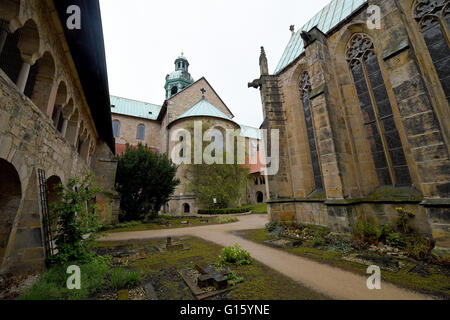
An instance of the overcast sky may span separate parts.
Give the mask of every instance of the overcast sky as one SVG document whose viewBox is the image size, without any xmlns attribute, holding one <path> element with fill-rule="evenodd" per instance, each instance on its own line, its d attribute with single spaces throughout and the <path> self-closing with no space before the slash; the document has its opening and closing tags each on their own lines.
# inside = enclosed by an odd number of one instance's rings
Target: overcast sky
<svg viewBox="0 0 450 320">
<path fill-rule="evenodd" d="M 259 90 L 247 88 L 247 83 L 259 77 L 259 61 L 260 47 L 264 45 L 268 59 L 270 72 L 273 72 L 291 36 L 289 25 L 294 24 L 297 30 L 301 27 L 329 2 L 329 0 L 175 0 L 168 1 L 159 0 L 100 0 L 104 30 L 110 89 L 110 94 L 161 105 L 165 97 L 164 85 L 166 75 L 174 70 L 174 60 L 183 51 L 190 63 L 190 72 L 196 81 L 203 76 L 207 79 L 234 114 L 238 123 L 259 127 L 263 120 Z"/>
</svg>

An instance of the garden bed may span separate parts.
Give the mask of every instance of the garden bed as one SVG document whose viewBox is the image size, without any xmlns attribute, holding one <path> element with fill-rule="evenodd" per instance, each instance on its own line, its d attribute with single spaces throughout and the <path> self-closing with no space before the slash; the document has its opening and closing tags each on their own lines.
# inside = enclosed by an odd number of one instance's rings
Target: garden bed
<svg viewBox="0 0 450 320">
<path fill-rule="evenodd" d="M 415 260 L 402 254 L 390 255 L 390 250 L 385 250 L 383 246 L 373 246 L 368 249 L 356 249 L 351 246 L 351 236 L 330 234 L 328 229 L 318 226 L 311 226 L 307 232 L 308 239 L 303 241 L 301 245 L 295 247 L 287 245 L 285 246 L 278 246 L 279 250 L 283 250 L 292 254 L 308 258 L 326 264 L 363 275 L 367 275 L 367 265 L 372 264 L 380 266 L 382 270 L 382 279 L 399 286 L 426 294 L 430 294 L 443 299 L 450 299 L 450 268 L 444 265 Z M 278 239 L 286 239 L 286 237 L 280 237 L 267 234 L 265 229 L 249 230 L 236 232 L 239 236 L 255 242 L 273 247 L 268 242 Z M 336 241 L 325 241 L 327 232 L 330 237 L 334 237 Z"/>
</svg>

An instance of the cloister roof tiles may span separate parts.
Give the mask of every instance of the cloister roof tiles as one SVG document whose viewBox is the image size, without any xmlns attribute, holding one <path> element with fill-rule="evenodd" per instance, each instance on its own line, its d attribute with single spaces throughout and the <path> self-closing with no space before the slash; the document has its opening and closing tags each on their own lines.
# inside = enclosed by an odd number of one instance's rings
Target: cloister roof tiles
<svg viewBox="0 0 450 320">
<path fill-rule="evenodd" d="M 157 120 L 157 119 L 162 107 L 158 105 L 148 103 L 130 99 L 123 98 L 115 96 L 110 96 L 111 104 L 111 111 L 112 113 L 124 115 L 141 118 L 152 120 Z"/>
</svg>

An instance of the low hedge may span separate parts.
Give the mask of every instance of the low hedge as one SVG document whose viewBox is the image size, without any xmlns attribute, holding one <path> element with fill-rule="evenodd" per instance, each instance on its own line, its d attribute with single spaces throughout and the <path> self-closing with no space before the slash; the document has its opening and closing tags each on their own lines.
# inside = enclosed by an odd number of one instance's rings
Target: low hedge
<svg viewBox="0 0 450 320">
<path fill-rule="evenodd" d="M 249 212 L 249 208 L 244 208 L 246 207 L 242 208 L 237 208 L 217 209 L 210 209 L 198 210 L 198 214 L 203 215 L 212 215 L 231 214 L 236 214 Z"/>
</svg>

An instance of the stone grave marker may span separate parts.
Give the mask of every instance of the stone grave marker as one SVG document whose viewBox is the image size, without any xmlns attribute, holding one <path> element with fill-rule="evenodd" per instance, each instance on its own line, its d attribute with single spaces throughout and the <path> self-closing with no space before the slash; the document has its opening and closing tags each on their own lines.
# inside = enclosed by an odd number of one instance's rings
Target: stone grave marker
<svg viewBox="0 0 450 320">
<path fill-rule="evenodd" d="M 188 248 L 181 242 L 174 242 L 172 239 L 172 237 L 167 237 L 166 243 L 161 246 L 158 247 L 158 250 L 162 252 L 169 251 L 187 250 L 190 248 Z"/>
<path fill-rule="evenodd" d="M 210 287 L 214 287 L 218 290 L 224 290 L 228 285 L 228 281 L 227 276 L 232 273 L 228 270 L 218 270 L 212 265 L 196 264 L 195 268 L 202 275 L 197 279 L 197 283 L 200 288 Z"/>
</svg>

